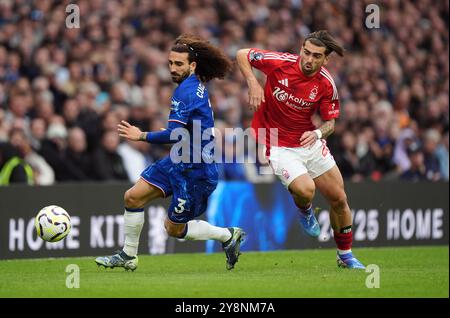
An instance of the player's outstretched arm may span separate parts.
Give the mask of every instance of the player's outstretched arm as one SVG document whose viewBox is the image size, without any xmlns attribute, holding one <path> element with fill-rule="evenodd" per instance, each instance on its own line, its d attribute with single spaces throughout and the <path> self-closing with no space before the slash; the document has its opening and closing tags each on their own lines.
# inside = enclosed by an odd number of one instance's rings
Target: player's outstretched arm
<svg viewBox="0 0 450 318">
<path fill-rule="evenodd" d="M 248 95 L 250 96 L 248 101 L 251 109 L 256 110 L 261 103 L 265 101 L 264 95 L 264 91 L 258 81 L 253 72 L 252 67 L 247 57 L 250 49 L 242 49 L 238 50 L 237 55 L 237 62 L 240 70 L 247 82 L 249 89 Z"/>
<path fill-rule="evenodd" d="M 176 132 L 172 139 L 171 135 L 174 130 L 178 128 L 182 128 L 185 126 L 182 124 L 177 122 L 169 121 L 169 125 L 167 129 L 160 129 L 163 131 L 155 132 L 142 132 L 138 127 L 134 126 L 123 120 L 118 125 L 119 136 L 135 141 L 144 141 L 155 144 L 169 144 L 179 142 L 182 138 L 182 134 L 177 133 Z"/>
</svg>

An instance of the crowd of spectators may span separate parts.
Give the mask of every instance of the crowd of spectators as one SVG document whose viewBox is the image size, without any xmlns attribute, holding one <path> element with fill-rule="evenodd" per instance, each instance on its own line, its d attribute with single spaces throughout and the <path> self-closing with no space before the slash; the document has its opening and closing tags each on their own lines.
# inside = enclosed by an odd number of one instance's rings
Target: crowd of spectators
<svg viewBox="0 0 450 318">
<path fill-rule="evenodd" d="M 221 47 L 234 60 L 237 49 L 251 47 L 298 53 L 304 37 L 309 33 L 321 29 L 328 29 L 346 48 L 344 59 L 334 55 L 327 67 L 333 75 L 338 88 L 341 105 L 341 116 L 337 121 L 335 132 L 327 141 L 345 179 L 354 181 L 371 180 L 449 180 L 448 100 L 449 96 L 449 2 L 426 0 L 390 0 L 376 1 L 380 10 L 379 28 L 368 28 L 366 6 L 374 1 L 266 0 L 80 0 L 76 2 L 80 11 L 80 28 L 68 28 L 66 24 L 70 12 L 65 12 L 70 1 L 0 0 L 0 172 L 0 185 L 16 181 L 47 185 L 57 182 L 128 180 L 134 182 L 145 167 L 168 153 L 170 147 L 121 140 L 115 129 L 120 120 L 126 120 L 146 131 L 154 131 L 166 126 L 174 84 L 171 80 L 167 64 L 167 54 L 176 36 L 185 32 L 198 35 Z M 252 112 L 247 106 L 247 87 L 237 67 L 224 81 L 213 81 L 208 85 L 218 131 L 238 127 L 245 129 L 250 126 Z M 228 180 L 272 181 L 274 176 L 263 172 L 267 167 L 264 160 L 242 164 L 235 161 L 219 165 L 221 178 Z M 220 148 L 230 149 L 234 159 L 250 156 L 233 146 L 233 139 L 221 134 Z"/>
</svg>

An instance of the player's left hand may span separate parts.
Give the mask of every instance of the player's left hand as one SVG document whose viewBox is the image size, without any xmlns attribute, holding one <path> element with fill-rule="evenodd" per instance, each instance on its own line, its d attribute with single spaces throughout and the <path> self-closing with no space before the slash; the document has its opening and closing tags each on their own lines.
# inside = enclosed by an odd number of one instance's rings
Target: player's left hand
<svg viewBox="0 0 450 318">
<path fill-rule="evenodd" d="M 118 124 L 118 128 L 119 136 L 135 141 L 139 141 L 141 136 L 142 132 L 139 128 L 130 124 L 126 121 L 122 120 L 121 123 Z"/>
<path fill-rule="evenodd" d="M 318 139 L 318 138 L 317 134 L 313 131 L 307 131 L 303 133 L 300 139 L 300 146 L 302 147 L 306 147 L 311 148 Z"/>
</svg>

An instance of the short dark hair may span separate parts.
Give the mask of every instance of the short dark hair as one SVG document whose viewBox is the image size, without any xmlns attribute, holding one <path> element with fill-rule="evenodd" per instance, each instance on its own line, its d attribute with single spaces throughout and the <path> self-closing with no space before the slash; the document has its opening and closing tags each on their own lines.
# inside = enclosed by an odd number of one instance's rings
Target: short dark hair
<svg viewBox="0 0 450 318">
<path fill-rule="evenodd" d="M 325 53 L 327 55 L 334 51 L 335 52 L 339 55 L 343 57 L 345 50 L 331 35 L 327 30 L 320 30 L 307 35 L 307 36 L 304 41 L 303 46 L 305 45 L 306 41 L 310 41 L 313 44 L 317 46 L 324 47 L 326 48 Z"/>
<path fill-rule="evenodd" d="M 171 50 L 177 52 L 184 53 L 188 53 L 188 57 L 189 63 L 196 62 L 197 66 L 195 72 L 202 82 L 207 82 L 214 78 L 223 79 L 231 70 L 233 66 L 233 63 L 228 56 L 226 56 L 224 52 L 207 41 L 195 36 L 187 34 L 181 34 L 176 40 Z"/>
</svg>

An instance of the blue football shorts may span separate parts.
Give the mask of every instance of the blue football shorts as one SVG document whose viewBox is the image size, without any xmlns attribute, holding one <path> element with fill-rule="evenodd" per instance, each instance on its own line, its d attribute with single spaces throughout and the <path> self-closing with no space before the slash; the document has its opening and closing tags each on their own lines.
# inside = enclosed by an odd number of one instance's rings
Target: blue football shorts
<svg viewBox="0 0 450 318">
<path fill-rule="evenodd" d="M 168 212 L 168 216 L 171 221 L 177 223 L 185 223 L 201 215 L 206 211 L 208 199 L 211 193 L 215 190 L 218 180 L 218 172 L 216 163 L 209 164 L 205 163 L 173 163 L 169 157 L 165 157 L 164 159 L 157 161 L 145 169 L 141 174 L 141 178 L 148 183 L 160 189 L 166 198 L 172 195 L 172 200 Z"/>
</svg>

